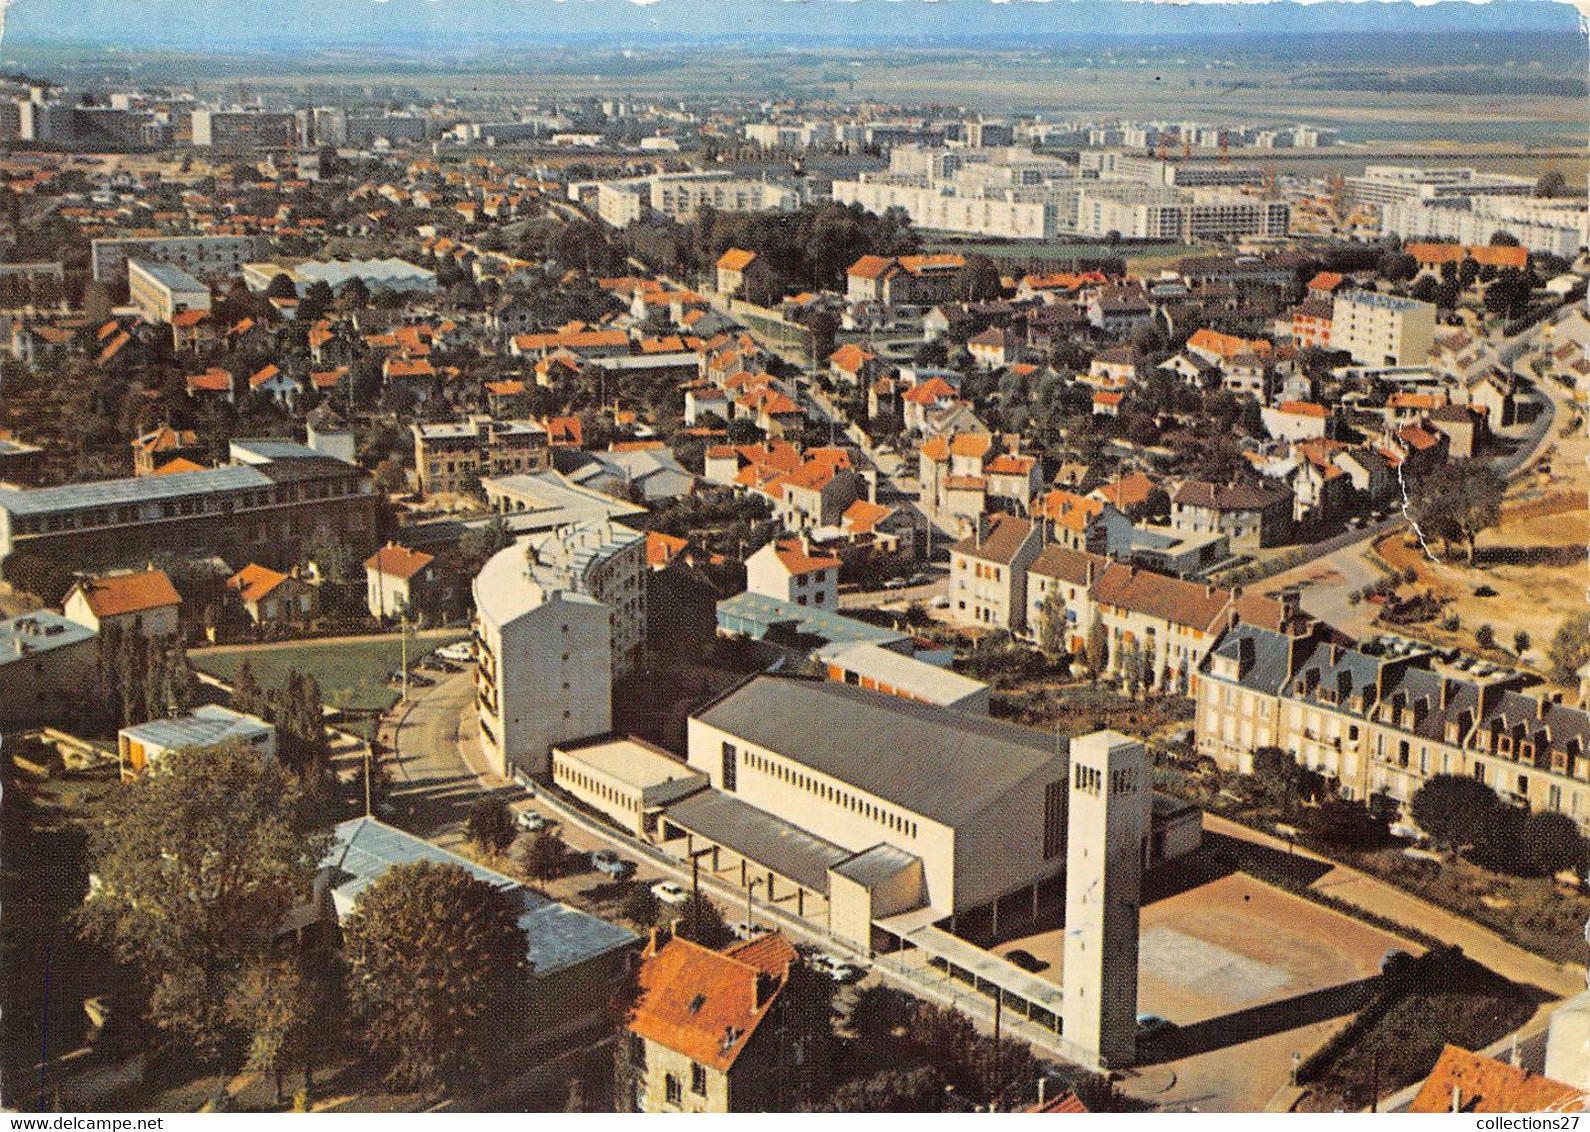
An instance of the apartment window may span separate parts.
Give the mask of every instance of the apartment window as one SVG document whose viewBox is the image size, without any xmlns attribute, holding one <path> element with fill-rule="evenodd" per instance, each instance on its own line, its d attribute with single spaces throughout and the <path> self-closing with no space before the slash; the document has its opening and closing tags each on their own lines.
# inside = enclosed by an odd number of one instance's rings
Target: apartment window
<svg viewBox="0 0 1590 1132">
<path fill-rule="evenodd" d="M 1548 807 L 1550 810 L 1560 812 L 1562 808 L 1562 794 L 1560 785 L 1553 784 L 1548 787 Z"/>
<path fill-rule="evenodd" d="M 1478 781 L 1484 783 L 1486 779 L 1485 767 L 1482 763 L 1476 762 L 1473 768 L 1473 777 Z"/>
<path fill-rule="evenodd" d="M 724 791 L 735 792 L 737 788 L 737 751 L 735 745 L 723 742 L 721 750 L 721 778 Z"/>
<path fill-rule="evenodd" d="M 673 1074 L 666 1074 L 665 1079 L 665 1098 L 667 1103 L 679 1106 L 682 1102 L 682 1091 L 680 1079 Z"/>
<path fill-rule="evenodd" d="M 691 1070 L 691 1091 L 695 1094 L 704 1098 L 707 1094 L 707 1074 L 705 1069 L 701 1064 L 692 1063 Z"/>
<path fill-rule="evenodd" d="M 1517 794 L 1522 797 L 1527 797 L 1529 792 L 1529 781 L 1527 775 L 1519 774 L 1517 780 Z"/>
</svg>

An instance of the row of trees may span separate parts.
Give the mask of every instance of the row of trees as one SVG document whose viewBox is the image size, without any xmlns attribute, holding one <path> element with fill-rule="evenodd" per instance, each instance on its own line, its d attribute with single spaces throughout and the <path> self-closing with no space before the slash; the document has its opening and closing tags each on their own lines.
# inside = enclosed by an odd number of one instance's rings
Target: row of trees
<svg viewBox="0 0 1590 1132">
<path fill-rule="evenodd" d="M 1590 847 L 1571 818 L 1556 812 L 1530 812 L 1501 800 L 1492 788 L 1475 778 L 1456 775 L 1436 775 L 1419 788 L 1411 800 L 1412 815 L 1417 824 L 1444 850 L 1464 853 L 1483 866 L 1520 875 L 1550 876 L 1568 868 L 1580 874 L 1590 862 Z"/>
</svg>

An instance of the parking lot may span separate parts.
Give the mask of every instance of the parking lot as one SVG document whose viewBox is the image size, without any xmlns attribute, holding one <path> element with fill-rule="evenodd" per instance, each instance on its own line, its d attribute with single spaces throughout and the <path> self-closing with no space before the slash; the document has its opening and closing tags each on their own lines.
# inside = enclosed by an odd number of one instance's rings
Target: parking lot
<svg viewBox="0 0 1590 1132">
<path fill-rule="evenodd" d="M 1139 1012 L 1164 1018 L 1173 1025 L 1146 1042 L 1140 1054 L 1144 1067 L 1129 1075 L 1124 1086 L 1174 1110 L 1259 1111 L 1287 1084 L 1294 1051 L 1305 1057 L 1349 1020 L 1366 998 L 1385 953 L 1398 948 L 1416 954 L 1422 949 L 1390 934 L 1236 872 L 1157 900 L 1143 908 L 1140 929 Z M 1064 930 L 1056 929 L 1006 941 L 994 949 L 1003 955 L 1022 950 L 1044 967 L 1039 976 L 1060 983 Z"/>
</svg>

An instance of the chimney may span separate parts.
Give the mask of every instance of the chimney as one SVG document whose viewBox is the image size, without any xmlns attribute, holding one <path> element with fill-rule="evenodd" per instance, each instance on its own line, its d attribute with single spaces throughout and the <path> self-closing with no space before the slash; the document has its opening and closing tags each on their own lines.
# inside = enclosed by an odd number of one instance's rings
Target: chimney
<svg viewBox="0 0 1590 1132">
<path fill-rule="evenodd" d="M 1459 1085 L 1454 1084 L 1452 1088 L 1452 1097 L 1450 1110 L 1453 1114 L 1462 1112 L 1461 1103 L 1461 1090 Z"/>
<path fill-rule="evenodd" d="M 1086 566 L 1085 585 L 1090 589 L 1094 581 L 1095 566 L 1094 559 L 1091 555 L 1087 557 Z"/>
<path fill-rule="evenodd" d="M 1537 720 L 1543 720 L 1545 716 L 1548 705 L 1551 701 L 1548 695 L 1542 694 L 1537 696 L 1536 703 L 1536 714 Z"/>
<path fill-rule="evenodd" d="M 1439 705 L 1442 710 L 1445 710 L 1448 701 L 1451 683 L 1450 677 L 1444 674 L 1440 677 L 1440 684 Z"/>
<path fill-rule="evenodd" d="M 764 971 L 758 971 L 755 977 L 753 991 L 753 1010 L 760 1010 L 770 1001 L 777 988 L 777 980 L 770 974 Z"/>
<path fill-rule="evenodd" d="M 1206 597 L 1211 599 L 1215 596 L 1216 588 L 1212 581 L 1206 581 Z"/>
</svg>

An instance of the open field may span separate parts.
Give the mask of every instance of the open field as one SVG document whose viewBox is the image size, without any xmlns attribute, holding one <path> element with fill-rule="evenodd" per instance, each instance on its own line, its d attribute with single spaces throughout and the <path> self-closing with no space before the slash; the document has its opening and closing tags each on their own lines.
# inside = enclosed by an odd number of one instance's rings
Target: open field
<svg viewBox="0 0 1590 1132">
<path fill-rule="evenodd" d="M 386 674 L 400 667 L 402 651 L 398 634 L 385 637 L 323 642 L 309 641 L 285 643 L 279 647 L 233 646 L 192 650 L 189 655 L 193 667 L 232 682 L 246 658 L 260 687 L 279 688 L 293 669 L 316 678 L 328 706 L 356 709 L 384 709 L 397 701 L 398 691 L 386 684 Z M 459 631 L 410 639 L 409 656 L 411 661 L 435 649 L 465 638 L 465 633 Z"/>
<path fill-rule="evenodd" d="M 1445 613 L 1458 616 L 1462 627 L 1455 633 L 1444 631 L 1435 623 L 1394 628 L 1446 645 L 1473 647 L 1475 629 L 1489 623 L 1503 647 L 1511 649 L 1514 632 L 1524 630 L 1533 642 L 1525 658 L 1537 667 L 1543 667 L 1545 647 L 1566 617 L 1585 614 L 1586 547 L 1590 540 L 1590 513 L 1585 510 L 1582 492 L 1564 494 L 1558 511 L 1516 519 L 1505 518 L 1501 526 L 1481 536 L 1476 553 L 1477 569 L 1469 569 L 1460 561 L 1434 563 L 1407 533 L 1396 533 L 1377 542 L 1376 550 L 1391 566 L 1417 571 L 1418 581 L 1404 592 L 1429 592 L 1449 600 Z M 1483 585 L 1496 591 L 1495 596 L 1477 597 L 1473 591 Z"/>
</svg>

